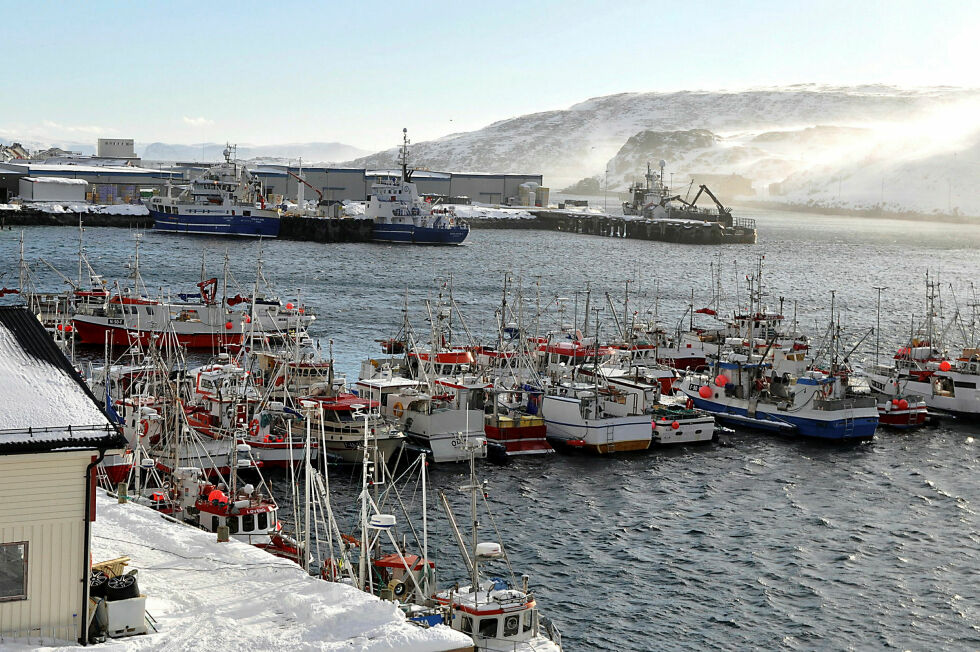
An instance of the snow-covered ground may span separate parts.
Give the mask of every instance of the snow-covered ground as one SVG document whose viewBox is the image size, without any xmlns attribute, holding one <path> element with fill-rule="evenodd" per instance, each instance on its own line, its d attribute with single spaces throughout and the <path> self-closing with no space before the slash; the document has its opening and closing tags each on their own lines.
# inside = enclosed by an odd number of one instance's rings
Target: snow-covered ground
<svg viewBox="0 0 980 652">
<path fill-rule="evenodd" d="M 144 216 L 149 214 L 147 208 L 141 204 L 98 205 L 81 202 L 32 202 L 23 204 L 23 208 L 31 208 L 47 213 L 71 213 Z M 0 205 L 0 209 L 4 209 L 4 205 Z"/>
<path fill-rule="evenodd" d="M 452 210 L 456 216 L 462 219 L 534 219 L 533 215 L 529 213 L 527 209 L 522 207 L 505 207 L 482 204 L 440 204 L 440 208 L 447 208 Z M 344 204 L 344 212 L 349 217 L 357 217 L 364 216 L 367 202 L 347 201 Z"/>
<path fill-rule="evenodd" d="M 473 646 L 470 638 L 443 625 L 426 630 L 407 622 L 395 605 L 349 587 L 308 577 L 298 566 L 240 542 L 217 543 L 215 535 L 164 520 L 157 512 L 135 504 L 120 505 L 99 491 L 96 522 L 93 526 L 92 553 L 95 561 L 131 556 L 130 569 L 137 568 L 140 591 L 147 596 L 146 609 L 156 619 L 159 632 L 108 641 L 94 649 L 116 652 L 143 650 L 191 651 L 258 650 L 395 650 L 414 652 L 449 650 Z M 4 639 L 0 649 L 19 652 L 44 648 L 34 641 Z M 56 649 L 82 649 L 71 644 Z"/>
</svg>

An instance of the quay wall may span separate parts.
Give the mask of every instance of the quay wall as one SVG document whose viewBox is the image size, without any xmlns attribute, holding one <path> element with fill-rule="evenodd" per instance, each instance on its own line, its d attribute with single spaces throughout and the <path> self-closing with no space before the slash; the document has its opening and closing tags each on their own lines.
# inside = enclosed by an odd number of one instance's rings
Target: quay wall
<svg viewBox="0 0 980 652">
<path fill-rule="evenodd" d="M 756 240 L 755 231 L 744 232 L 724 228 L 718 223 L 693 224 L 689 222 L 627 220 L 619 216 L 580 214 L 547 210 L 531 210 L 534 219 L 467 219 L 468 223 L 475 229 L 510 229 L 545 230 L 599 236 L 637 239 L 685 244 L 753 244 Z M 284 216 L 280 228 L 280 238 L 325 243 L 370 241 L 372 229 L 371 220 L 360 218 L 331 219 Z M 26 225 L 54 225 L 77 226 L 80 216 L 86 226 L 104 226 L 148 229 L 152 227 L 152 218 L 144 215 L 117 215 L 93 213 L 47 213 L 39 211 L 0 211 L 0 223 L 4 228 Z"/>
</svg>

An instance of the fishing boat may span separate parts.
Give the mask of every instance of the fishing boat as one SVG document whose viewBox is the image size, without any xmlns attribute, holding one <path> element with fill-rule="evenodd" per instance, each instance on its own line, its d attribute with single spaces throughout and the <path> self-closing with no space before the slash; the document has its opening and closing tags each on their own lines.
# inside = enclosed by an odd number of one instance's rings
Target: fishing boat
<svg viewBox="0 0 980 652">
<path fill-rule="evenodd" d="M 380 175 L 373 185 L 365 215 L 374 222 L 372 238 L 373 242 L 437 245 L 456 245 L 462 243 L 469 234 L 469 227 L 456 218 L 449 208 L 436 207 L 422 199 L 412 178 L 412 171 L 409 167 L 407 128 L 403 133 L 403 140 L 398 161 L 401 166 L 401 175 Z"/>
<path fill-rule="evenodd" d="M 444 491 L 440 491 L 440 497 L 469 574 L 469 584 L 437 592 L 434 597 L 436 602 L 449 608 L 450 618 L 447 625 L 472 637 L 476 649 L 515 652 L 561 652 L 561 634 L 554 625 L 542 621 L 537 601 L 529 586 L 529 575 L 523 575 L 519 583 L 511 571 L 510 580 L 486 574 L 482 568 L 505 559 L 507 568 L 511 565 L 500 542 L 479 541 L 477 505 L 479 496 L 485 497 L 486 484 L 478 481 L 475 470 L 475 456 L 470 456 L 469 483 L 459 489 L 470 495 L 471 519 L 473 526 L 471 546 L 467 546 Z"/>
<path fill-rule="evenodd" d="M 145 205 L 154 221 L 154 229 L 162 232 L 213 235 L 227 235 L 261 237 L 278 237 L 281 219 L 279 211 L 271 205 L 267 206 L 261 182 L 232 156 L 237 149 L 227 145 L 223 153 L 225 161 L 208 169 L 194 179 L 176 197 L 172 197 L 172 187 L 168 185 L 167 196 L 152 197 Z"/>
<path fill-rule="evenodd" d="M 689 374 L 678 380 L 678 388 L 697 408 L 707 411 L 724 423 L 809 438 L 839 441 L 872 438 L 878 425 L 878 410 L 874 398 L 853 396 L 848 393 L 844 375 L 805 367 L 803 354 L 777 350 L 775 362 L 763 362 L 744 355 L 732 354 L 714 362 L 711 374 Z"/>
<path fill-rule="evenodd" d="M 651 418 L 643 413 L 643 408 L 636 395 L 597 383 L 564 382 L 552 389 L 543 397 L 542 410 L 547 428 L 547 438 L 553 443 L 601 454 L 645 450 L 651 445 Z"/>
<path fill-rule="evenodd" d="M 895 353 L 893 365 L 875 365 L 864 373 L 871 390 L 895 408 L 894 401 L 905 401 L 910 404 L 918 399 L 924 401 L 928 409 L 969 419 L 980 419 L 980 349 L 976 345 L 964 347 L 958 356 L 949 355 L 940 340 L 936 324 L 939 283 L 926 275 L 926 319 L 914 336 Z"/>
</svg>

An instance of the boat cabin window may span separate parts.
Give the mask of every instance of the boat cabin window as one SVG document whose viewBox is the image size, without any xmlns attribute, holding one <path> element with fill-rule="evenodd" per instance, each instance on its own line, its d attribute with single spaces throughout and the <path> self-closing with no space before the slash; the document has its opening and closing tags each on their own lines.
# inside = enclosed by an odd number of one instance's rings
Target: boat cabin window
<svg viewBox="0 0 980 652">
<path fill-rule="evenodd" d="M 212 515 L 211 520 L 211 531 L 216 532 L 219 526 L 219 517 L 215 515 Z"/>
<path fill-rule="evenodd" d="M 227 524 L 229 528 L 229 534 L 236 534 L 239 530 L 239 517 L 227 517 Z"/>
<path fill-rule="evenodd" d="M 496 617 L 482 618 L 479 623 L 479 634 L 484 637 L 489 638 L 496 638 L 498 630 L 498 618 Z"/>
<path fill-rule="evenodd" d="M 468 616 L 461 616 L 461 626 L 460 631 L 467 634 L 472 633 L 472 619 Z"/>
<path fill-rule="evenodd" d="M 154 310 L 152 306 L 146 306 L 146 312 L 148 315 L 152 315 L 154 314 Z"/>
<path fill-rule="evenodd" d="M 269 529 L 268 525 L 268 515 L 266 512 L 262 512 L 257 515 L 257 522 L 258 530 L 265 531 Z"/>
<path fill-rule="evenodd" d="M 251 215 L 251 211 L 249 210 L 243 210 L 243 216 L 245 216 L 247 217 Z"/>
<path fill-rule="evenodd" d="M 255 514 L 247 514 L 242 517 L 242 532 L 250 532 L 255 530 Z"/>
<path fill-rule="evenodd" d="M 520 615 L 516 614 L 504 616 L 504 621 L 503 636 L 507 637 L 517 635 L 520 631 Z"/>
<path fill-rule="evenodd" d="M 535 612 L 534 608 L 529 610 L 525 611 L 523 618 L 524 619 L 523 626 L 523 632 L 527 632 L 531 630 L 533 626 Z"/>
</svg>

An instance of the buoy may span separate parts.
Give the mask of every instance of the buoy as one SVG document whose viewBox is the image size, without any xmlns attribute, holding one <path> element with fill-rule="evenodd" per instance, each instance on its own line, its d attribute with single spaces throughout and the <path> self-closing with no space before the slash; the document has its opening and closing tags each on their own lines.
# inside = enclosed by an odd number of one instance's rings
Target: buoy
<svg viewBox="0 0 980 652">
<path fill-rule="evenodd" d="M 64 327 L 64 331 L 67 332 L 71 332 L 73 331 L 73 327 L 72 324 L 66 324 Z"/>
<path fill-rule="evenodd" d="M 62 331 L 64 327 L 63 326 L 64 325 L 60 324 L 61 323 L 57 324 L 57 329 L 58 331 Z"/>
<path fill-rule="evenodd" d="M 728 384 L 729 380 L 727 376 L 723 374 L 719 374 L 715 379 L 715 384 L 720 387 L 724 387 Z"/>
<path fill-rule="evenodd" d="M 286 304 L 286 309 L 289 310 L 293 310 L 294 306 L 295 305 L 291 302 L 290 302 Z"/>
<path fill-rule="evenodd" d="M 951 363 L 945 360 L 940 363 L 939 368 L 941 371 L 946 372 L 950 371 L 952 367 Z"/>
<path fill-rule="evenodd" d="M 226 322 L 225 327 L 227 330 L 231 330 L 233 328 L 233 324 L 231 321 L 227 321 L 229 322 Z"/>
<path fill-rule="evenodd" d="M 673 421 L 671 424 L 671 428 L 675 430 L 679 429 L 680 425 L 678 421 Z"/>
<path fill-rule="evenodd" d="M 245 321 L 245 323 L 251 323 L 251 321 L 252 321 L 250 316 L 246 316 Z"/>
<path fill-rule="evenodd" d="M 698 393 L 702 398 L 706 399 L 711 398 L 712 394 L 712 390 L 709 386 L 705 385 L 700 388 Z"/>
<path fill-rule="evenodd" d="M 907 400 L 905 399 L 901 399 L 898 403 L 898 408 L 901 410 L 907 410 L 909 405 Z"/>
</svg>

